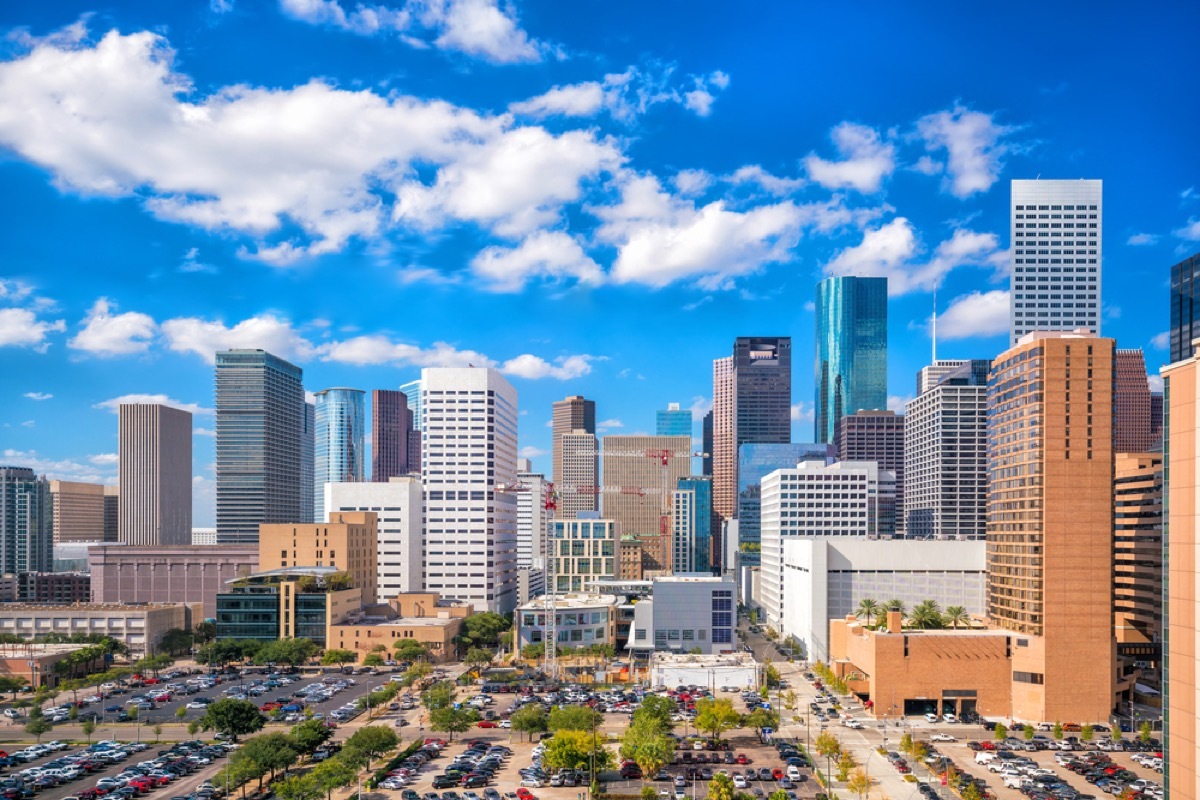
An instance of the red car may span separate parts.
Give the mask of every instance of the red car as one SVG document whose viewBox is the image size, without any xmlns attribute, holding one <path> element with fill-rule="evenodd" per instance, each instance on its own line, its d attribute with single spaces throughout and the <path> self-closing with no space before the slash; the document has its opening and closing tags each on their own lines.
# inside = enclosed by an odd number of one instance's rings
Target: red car
<svg viewBox="0 0 1200 800">
<path fill-rule="evenodd" d="M 773 780 L 777 781 L 781 780 L 784 776 L 783 770 L 779 768 L 774 768 L 772 771 Z"/>
<path fill-rule="evenodd" d="M 488 720 L 483 720 L 477 723 L 477 727 L 482 728 L 496 728 L 498 727 L 496 723 L 492 721 Z"/>
<path fill-rule="evenodd" d="M 520 800 L 536 800 L 536 798 L 526 787 L 518 787 L 515 793 Z"/>
<path fill-rule="evenodd" d="M 750 763 L 750 761 L 745 754 L 738 753 L 735 759 L 737 764 L 741 765 L 745 765 Z"/>
</svg>

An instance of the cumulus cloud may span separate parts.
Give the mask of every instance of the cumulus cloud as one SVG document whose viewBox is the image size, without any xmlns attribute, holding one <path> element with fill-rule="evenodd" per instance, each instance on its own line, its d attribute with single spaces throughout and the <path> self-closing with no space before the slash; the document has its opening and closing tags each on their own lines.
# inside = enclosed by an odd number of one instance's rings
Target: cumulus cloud
<svg viewBox="0 0 1200 800">
<path fill-rule="evenodd" d="M 718 71 L 705 76 L 689 75 L 680 82 L 675 79 L 675 65 L 654 65 L 642 68 L 631 66 L 622 72 L 606 74 L 602 80 L 555 86 L 541 95 L 511 104 L 508 109 L 515 114 L 538 118 L 554 116 L 589 117 L 605 112 L 618 121 L 630 123 L 647 112 L 651 107 L 662 104 L 679 104 L 703 117 L 709 114 L 718 93 L 728 85 L 728 76 Z"/>
<path fill-rule="evenodd" d="M 364 335 L 322 345 L 319 349 L 320 360 L 359 366 L 390 364 L 424 367 L 495 367 L 497 362 L 482 353 L 471 350 L 459 350 L 446 342 L 437 342 L 431 347 L 426 349 L 412 344 L 393 341 L 384 335 Z"/>
<path fill-rule="evenodd" d="M 1163 377 L 1159 374 L 1150 374 L 1148 377 L 1148 384 L 1151 392 L 1160 394 L 1164 392 L 1165 386 Z"/>
<path fill-rule="evenodd" d="M 992 115 L 957 106 L 955 108 L 928 115 L 920 119 L 917 124 L 918 135 L 923 139 L 927 150 L 934 153 L 945 151 L 946 159 L 943 188 L 960 199 L 979 192 L 987 191 L 995 183 L 1003 166 L 1003 158 L 1009 149 L 1003 138 L 1015 128 L 997 124 Z"/>
<path fill-rule="evenodd" d="M 748 165 L 740 168 L 729 176 L 728 180 L 735 185 L 744 184 L 754 184 L 769 193 L 782 196 L 790 194 L 805 186 L 805 180 L 798 178 L 789 178 L 781 177 L 771 174 L 759 165 Z"/>
<path fill-rule="evenodd" d="M 815 419 L 815 410 L 812 404 L 801 401 L 795 404 L 790 407 L 790 417 L 793 422 L 813 422 Z"/>
<path fill-rule="evenodd" d="M 35 401 L 43 401 L 52 399 L 54 395 L 50 393 L 40 392 L 34 391 L 36 392 L 27 392 L 23 394 L 24 397 Z"/>
<path fill-rule="evenodd" d="M 597 423 L 596 427 L 599 429 L 616 429 L 625 427 L 620 419 L 611 418 Z"/>
<path fill-rule="evenodd" d="M 70 458 L 45 458 L 34 450 L 25 451 L 8 448 L 0 452 L 5 464 L 30 468 L 37 474 L 44 475 L 52 480 L 63 480 L 96 483 L 115 483 L 115 475 L 104 469 L 97 469 L 97 465 L 81 463 L 83 461 Z"/>
<path fill-rule="evenodd" d="M 30 284 L 20 280 L 13 280 L 0 278 L 0 299 L 8 303 L 13 304 L 21 303 L 32 296 L 34 289 Z"/>
<path fill-rule="evenodd" d="M 905 217 L 898 217 L 885 224 L 865 232 L 861 243 L 843 249 L 825 266 L 825 274 L 833 276 L 856 276 L 887 277 L 889 294 L 895 296 L 917 291 L 931 291 L 950 271 L 963 266 L 989 267 L 998 271 L 1006 270 L 1008 253 L 1000 248 L 997 235 L 961 229 L 955 230 L 951 238 L 939 243 L 928 260 L 919 260 L 920 244 L 911 223 Z"/>
<path fill-rule="evenodd" d="M 712 410 L 713 406 L 711 398 L 700 396 L 695 396 L 689 408 L 691 412 L 694 421 L 702 421 L 705 416 Z"/>
<path fill-rule="evenodd" d="M 500 371 L 510 375 L 529 379 L 554 378 L 560 380 L 575 379 L 588 374 L 592 371 L 591 362 L 595 357 L 588 355 L 574 355 L 556 358 L 553 364 L 540 357 L 529 354 L 523 354 L 505 362 L 500 367 Z"/>
<path fill-rule="evenodd" d="M 1130 236 L 1127 241 L 1127 245 L 1135 246 L 1152 245 L 1158 243 L 1159 236 L 1147 233 L 1139 233 Z"/>
<path fill-rule="evenodd" d="M 896 413 L 901 414 L 905 413 L 905 406 L 914 398 L 911 396 L 903 396 L 889 395 L 887 398 L 887 409 Z"/>
<path fill-rule="evenodd" d="M 994 290 L 986 292 L 975 292 L 955 298 L 947 309 L 938 318 L 938 333 L 939 339 L 947 340 L 992 337 L 1007 333 L 1009 329 L 1009 292 L 1004 290 Z"/>
<path fill-rule="evenodd" d="M 1153 336 L 1150 343 L 1153 348 L 1161 350 L 1167 350 L 1170 344 L 1170 331 L 1165 331 Z"/>
<path fill-rule="evenodd" d="M 1189 219 L 1187 224 L 1173 232 L 1177 237 L 1189 241 L 1200 241 L 1200 219 Z"/>
<path fill-rule="evenodd" d="M 831 137 L 838 151 L 844 158 L 839 161 L 827 161 L 814 153 L 805 158 L 804 162 L 810 178 L 824 187 L 832 189 L 848 188 L 867 193 L 879 191 L 883 178 L 893 173 L 895 166 L 895 147 L 889 142 L 882 141 L 877 131 L 871 128 L 844 121 L 831 131 Z"/>
<path fill-rule="evenodd" d="M 79 333 L 68 342 L 71 348 L 84 351 L 96 356 L 107 357 L 144 352 L 148 349 L 157 329 L 156 323 L 149 315 L 137 312 L 113 313 L 114 307 L 105 297 L 96 301 L 83 321 L 83 326 Z"/>
<path fill-rule="evenodd" d="M 598 264 L 585 254 L 578 242 L 566 233 L 555 231 L 539 231 L 526 238 L 515 248 L 496 246 L 486 248 L 473 259 L 471 266 L 474 273 L 483 280 L 483 288 L 499 292 L 518 292 L 530 279 L 541 278 L 560 280 L 571 278 L 583 284 L 594 285 L 601 283 L 604 275 Z"/>
<path fill-rule="evenodd" d="M 47 335 L 53 332 L 63 332 L 66 328 L 65 321 L 61 320 L 48 321 L 40 319 L 36 312 L 25 308 L 0 308 L 0 347 L 29 347 L 43 353 L 48 346 Z"/>
<path fill-rule="evenodd" d="M 213 413 L 212 409 L 203 407 L 195 403 L 189 403 L 172 398 L 164 394 L 131 393 L 100 402 L 93 405 L 94 408 L 107 410 L 114 414 L 119 412 L 119 406 L 123 404 L 147 404 L 164 405 L 190 412 L 195 415 L 209 415 Z"/>
<path fill-rule="evenodd" d="M 526 446 L 521 448 L 518 454 L 521 458 L 532 459 L 542 457 L 549 454 L 549 451 L 544 450 L 531 445 Z"/>
<path fill-rule="evenodd" d="M 220 350 L 261 348 L 288 360 L 305 360 L 314 354 L 314 346 L 296 330 L 290 322 L 270 314 L 265 314 L 248 318 L 230 327 L 219 321 L 211 321 L 193 317 L 177 318 L 164 321 L 160 327 L 167 345 L 174 352 L 194 353 L 209 363 L 215 363 L 215 353 Z"/>
<path fill-rule="evenodd" d="M 93 464 L 98 465 L 114 465 L 118 463 L 118 453 L 102 453 L 89 456 L 88 461 Z"/>
<path fill-rule="evenodd" d="M 359 3 L 349 12 L 336 0 L 279 0 L 284 12 L 295 19 L 311 24 L 331 27 L 361 35 L 394 34 L 410 45 L 419 48 L 434 46 L 443 50 L 459 52 L 499 64 L 539 61 L 547 47 L 533 40 L 520 27 L 509 9 L 502 9 L 496 0 L 410 0 L 399 8 Z"/>
</svg>

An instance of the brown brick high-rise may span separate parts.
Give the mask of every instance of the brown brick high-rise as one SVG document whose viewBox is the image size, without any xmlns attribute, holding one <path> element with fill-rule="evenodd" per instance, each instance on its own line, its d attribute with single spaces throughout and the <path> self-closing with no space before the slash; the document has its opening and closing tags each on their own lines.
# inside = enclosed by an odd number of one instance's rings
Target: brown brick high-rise
<svg viewBox="0 0 1200 800">
<path fill-rule="evenodd" d="M 376 482 L 386 482 L 393 477 L 401 477 L 409 473 L 411 418 L 407 396 L 404 392 L 391 390 L 373 390 L 371 400 L 372 427 L 371 438 L 372 450 L 371 481 Z"/>
</svg>

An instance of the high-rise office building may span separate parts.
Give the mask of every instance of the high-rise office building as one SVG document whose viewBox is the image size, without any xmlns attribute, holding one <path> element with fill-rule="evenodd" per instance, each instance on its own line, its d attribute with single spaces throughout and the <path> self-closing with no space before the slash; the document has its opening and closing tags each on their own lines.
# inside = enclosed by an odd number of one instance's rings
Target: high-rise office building
<svg viewBox="0 0 1200 800">
<path fill-rule="evenodd" d="M 365 393 L 361 390 L 346 388 L 330 388 L 315 393 L 314 478 L 314 497 L 313 520 L 319 522 L 324 520 L 324 484 L 329 483 L 351 483 L 364 481 Z"/>
<path fill-rule="evenodd" d="M 669 403 L 667 408 L 656 411 L 656 436 L 692 436 L 692 414 L 690 410 L 680 408 L 680 403 Z"/>
<path fill-rule="evenodd" d="M 1140 668 L 1134 689 L 1135 701 L 1160 701 L 1163 630 L 1163 458 L 1161 453 L 1117 453 L 1115 457 L 1114 518 L 1114 606 L 1118 656 L 1127 675 Z M 1148 687 L 1152 696 L 1136 697 L 1145 692 L 1137 686 Z"/>
<path fill-rule="evenodd" d="M 1169 346 L 1171 363 L 1190 358 L 1193 353 L 1193 341 L 1200 337 L 1200 306 L 1197 302 L 1200 297 L 1200 252 L 1172 266 L 1170 276 L 1170 315 Z"/>
<path fill-rule="evenodd" d="M 571 439 L 574 447 L 569 457 L 564 448 L 564 437 L 573 434 L 590 434 L 594 437 L 596 433 L 595 401 L 576 395 L 567 397 L 552 404 L 552 460 L 553 480 L 562 486 L 564 503 L 561 510 L 560 518 L 573 519 L 581 512 L 598 510 L 599 504 L 595 493 L 571 491 L 571 486 L 596 487 L 599 482 L 599 456 L 593 439 L 590 446 L 581 436 Z"/>
<path fill-rule="evenodd" d="M 897 535 L 904 532 L 903 518 L 905 477 L 905 416 L 889 410 L 876 411 L 861 411 L 845 415 L 838 421 L 835 431 L 836 448 L 839 461 L 875 461 L 882 468 L 895 474 L 895 514 Z"/>
<path fill-rule="evenodd" d="M 713 569 L 713 549 L 712 479 L 706 476 L 689 476 L 678 481 L 678 487 L 672 494 L 672 565 L 674 573 L 709 572 Z"/>
<path fill-rule="evenodd" d="M 986 537 L 987 469 L 987 385 L 991 362 L 987 360 L 962 361 L 959 367 L 943 374 L 936 383 L 907 404 L 904 425 L 904 498 L 901 506 L 905 535 L 910 538 L 965 539 L 982 539 Z"/>
<path fill-rule="evenodd" d="M 315 458 L 316 418 L 315 403 L 305 401 L 303 405 L 303 426 L 301 432 L 300 449 L 300 498 L 301 504 L 298 521 L 307 522 L 319 521 L 313 517 L 316 506 Z"/>
<path fill-rule="evenodd" d="M 776 443 L 764 444 L 748 443 L 739 446 L 738 477 L 738 501 L 737 512 L 739 544 L 746 543 L 757 545 L 761 542 L 761 481 L 768 474 L 779 469 L 790 469 L 802 462 L 821 460 L 826 463 L 833 463 L 836 459 L 836 451 L 833 445 L 825 444 L 790 443 Z M 741 564 L 751 566 L 759 563 L 758 554 L 753 546 L 742 554 Z"/>
<path fill-rule="evenodd" d="M 616 521 L 620 536 L 637 536 L 643 543 L 643 554 L 653 563 L 652 570 L 662 572 L 670 571 L 671 549 L 669 539 L 670 494 L 677 487 L 679 479 L 691 474 L 691 438 L 682 436 L 664 437 L 618 435 L 602 437 L 602 473 L 601 516 Z"/>
<path fill-rule="evenodd" d="M 713 411 L 710 409 L 704 416 L 701 423 L 702 431 L 702 455 L 701 459 L 702 467 L 702 475 L 713 476 Z"/>
<path fill-rule="evenodd" d="M 1010 298 L 1010 329 L 1012 344 L 1031 331 L 1087 329 L 1099 335 L 1101 318 L 1102 236 L 1102 181 L 1098 180 L 1013 180 L 1011 186 L 1011 240 L 1013 259 Z"/>
<path fill-rule="evenodd" d="M 817 284 L 816 295 L 815 442 L 833 444 L 838 420 L 844 415 L 863 410 L 887 409 L 887 279 L 882 277 L 829 277 Z"/>
<path fill-rule="evenodd" d="M 526 459 L 519 459 L 519 463 L 518 482 L 522 485 L 522 489 L 517 495 L 517 526 L 516 555 L 518 568 L 543 568 L 545 561 L 545 552 L 548 518 L 545 506 L 547 480 L 543 474 L 533 472 L 531 466 Z"/>
<path fill-rule="evenodd" d="M 119 510 L 118 541 L 126 544 L 144 546 L 190 544 L 192 527 L 192 416 L 190 412 L 158 404 L 120 404 L 119 411 L 118 460 Z"/>
<path fill-rule="evenodd" d="M 327 483 L 323 488 L 326 508 L 331 517 L 341 512 L 372 512 L 376 515 L 377 535 L 376 548 L 377 590 L 380 601 L 386 601 L 400 593 L 423 591 L 422 563 L 423 559 L 422 536 L 423 501 L 421 480 L 415 476 L 392 477 L 386 482 Z"/>
<path fill-rule="evenodd" d="M 517 439 L 518 417 L 517 390 L 496 370 L 488 368 L 427 368 L 422 371 L 423 476 L 426 495 L 426 591 L 470 603 L 476 611 L 508 612 L 516 608 L 517 590 L 516 524 L 518 494 L 494 490 L 517 482 Z M 464 438 L 463 430 L 479 430 L 479 438 Z"/>
<path fill-rule="evenodd" d="M 411 428 L 411 417 L 406 396 L 402 391 L 388 390 L 372 390 L 371 404 L 372 428 L 371 434 L 372 458 L 371 481 L 386 482 L 391 478 L 406 475 L 409 471 L 409 432 Z"/>
<path fill-rule="evenodd" d="M 1087 332 L 1033 332 L 993 360 L 988 389 L 988 468 L 990 477 L 987 526 L 988 616 L 994 625 L 1017 634 L 1012 654 L 1012 716 L 1021 720 L 1107 719 L 1115 704 L 1115 639 L 1110 611 L 1113 601 L 1113 422 L 1114 342 Z"/>
<path fill-rule="evenodd" d="M 216 353 L 216 433 L 217 543 L 257 543 L 260 523 L 307 521 L 314 506 L 302 507 L 301 473 L 306 406 L 300 368 L 263 350 L 231 350 Z"/>
<path fill-rule="evenodd" d="M 916 394 L 920 395 L 936 386 L 945 375 L 957 369 L 968 362 L 960 359 L 954 360 L 938 360 L 931 365 L 923 367 L 918 371 L 916 383 L 917 387 Z"/>
<path fill-rule="evenodd" d="M 408 409 L 412 412 L 411 429 L 416 430 L 422 430 L 422 384 L 420 378 L 403 384 L 398 389 L 406 395 Z"/>
<path fill-rule="evenodd" d="M 53 532 L 53 515 L 51 507 L 50 484 L 46 478 L 37 476 L 29 467 L 0 466 L 0 574 L 18 574 L 24 572 L 49 572 L 52 568 Z"/>
<path fill-rule="evenodd" d="M 1151 409 L 1151 397 L 1144 355 L 1140 349 L 1117 349 L 1116 354 L 1116 372 L 1114 392 L 1114 450 L 1121 453 L 1138 453 L 1150 450 L 1155 440 L 1152 430 Z"/>
<path fill-rule="evenodd" d="M 50 485 L 53 513 L 53 544 L 72 542 L 92 542 L 105 541 L 105 486 L 101 484 L 52 480 Z"/>
<path fill-rule="evenodd" d="M 114 485 L 105 485 L 104 490 L 104 524 L 102 541 L 113 542 L 118 540 L 119 520 L 119 487 Z"/>
<path fill-rule="evenodd" d="M 736 410 L 733 374 L 733 356 L 713 360 L 713 396 L 712 447 L 708 450 L 712 455 L 712 469 L 714 492 L 714 510 L 721 519 L 732 519 L 736 514 L 737 456 L 736 427 Z"/>
<path fill-rule="evenodd" d="M 350 576 L 352 588 L 361 590 L 361 601 L 364 606 L 374 605 L 378 602 L 377 513 L 369 512 L 330 512 L 328 521 L 300 524 L 263 524 L 260 529 L 259 548 L 259 570 L 264 571 L 289 568 L 334 567 Z"/>
<path fill-rule="evenodd" d="M 1160 392 L 1152 392 L 1150 405 L 1151 413 L 1151 435 L 1153 446 L 1156 447 L 1161 446 L 1163 438 L 1163 425 L 1164 395 Z"/>
</svg>

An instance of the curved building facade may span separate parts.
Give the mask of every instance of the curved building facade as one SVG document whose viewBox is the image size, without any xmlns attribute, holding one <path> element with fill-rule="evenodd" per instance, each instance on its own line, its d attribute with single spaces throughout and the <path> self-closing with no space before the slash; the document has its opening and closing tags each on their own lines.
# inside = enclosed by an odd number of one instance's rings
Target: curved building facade
<svg viewBox="0 0 1200 800">
<path fill-rule="evenodd" d="M 363 482 L 364 478 L 365 404 L 365 393 L 361 390 L 346 388 L 331 388 L 315 393 L 314 482 L 314 522 L 324 522 L 324 484 L 329 483 Z"/>
<path fill-rule="evenodd" d="M 881 410 L 887 408 L 887 279 L 882 277 L 830 277 L 818 283 L 816 297 L 815 443 L 833 443 L 838 419 L 861 410 Z"/>
</svg>

